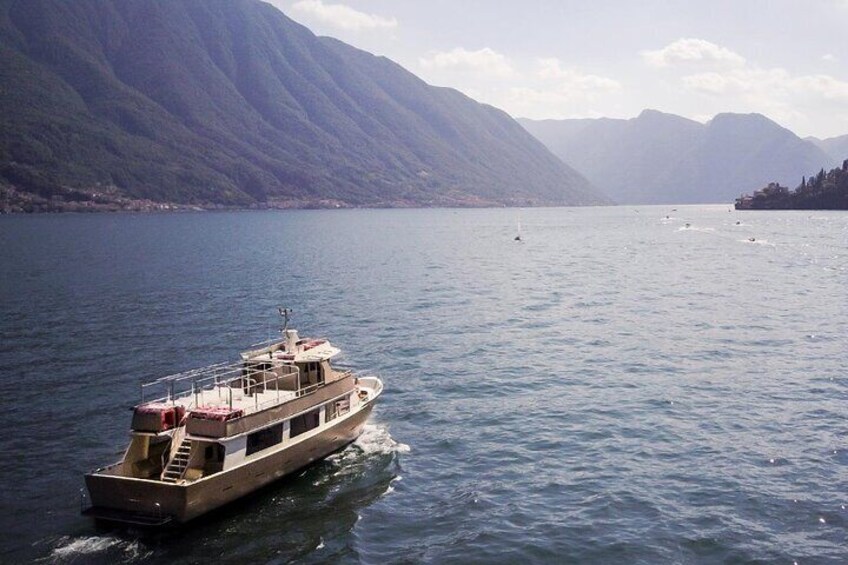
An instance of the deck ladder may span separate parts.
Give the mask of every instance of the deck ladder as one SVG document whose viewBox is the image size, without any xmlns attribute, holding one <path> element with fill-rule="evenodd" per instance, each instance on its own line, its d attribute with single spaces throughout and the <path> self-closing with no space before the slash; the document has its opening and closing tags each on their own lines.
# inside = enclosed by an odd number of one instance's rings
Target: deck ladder
<svg viewBox="0 0 848 565">
<path fill-rule="evenodd" d="M 162 476 L 162 480 L 166 482 L 175 483 L 182 478 L 188 465 L 191 445 L 191 439 L 183 439 L 175 454 L 167 466 Z"/>
</svg>

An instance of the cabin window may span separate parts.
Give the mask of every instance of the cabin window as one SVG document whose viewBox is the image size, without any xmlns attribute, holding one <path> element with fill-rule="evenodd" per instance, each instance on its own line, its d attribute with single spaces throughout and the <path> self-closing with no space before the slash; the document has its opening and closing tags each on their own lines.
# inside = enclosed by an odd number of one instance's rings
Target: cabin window
<svg viewBox="0 0 848 565">
<path fill-rule="evenodd" d="M 283 423 L 277 424 L 252 433 L 247 436 L 247 440 L 246 455 L 250 455 L 257 452 L 267 449 L 282 442 L 283 430 Z"/>
<path fill-rule="evenodd" d="M 323 383 L 324 379 L 323 371 L 320 363 L 316 362 L 308 362 L 297 365 L 300 372 L 300 377 L 301 387 L 304 388 Z"/>
<path fill-rule="evenodd" d="M 319 426 L 320 422 L 320 409 L 316 409 L 314 410 L 291 419 L 290 430 L 290 437 L 295 437 Z"/>
<path fill-rule="evenodd" d="M 328 422 L 338 417 L 348 413 L 350 410 L 350 397 L 349 395 L 331 402 L 325 405 L 325 421 Z"/>
</svg>

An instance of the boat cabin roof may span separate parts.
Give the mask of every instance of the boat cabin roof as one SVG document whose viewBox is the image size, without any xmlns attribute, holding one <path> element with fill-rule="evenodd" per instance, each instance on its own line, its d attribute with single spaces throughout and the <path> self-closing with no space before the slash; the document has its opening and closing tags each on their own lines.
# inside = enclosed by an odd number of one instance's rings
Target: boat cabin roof
<svg viewBox="0 0 848 565">
<path fill-rule="evenodd" d="M 293 363 L 318 362 L 331 359 L 339 354 L 340 350 L 325 340 L 312 340 L 304 339 L 299 342 L 291 352 L 287 349 L 284 342 L 278 342 L 266 347 L 242 352 L 241 356 L 243 360 L 263 360 L 272 359 L 280 361 Z"/>
<path fill-rule="evenodd" d="M 299 338 L 297 330 L 285 330 L 283 339 L 262 347 L 249 350 L 241 353 L 241 357 L 244 361 L 264 359 L 274 359 L 292 363 L 312 362 L 328 360 L 340 353 L 339 349 L 331 345 L 327 339 L 319 338 Z"/>
</svg>

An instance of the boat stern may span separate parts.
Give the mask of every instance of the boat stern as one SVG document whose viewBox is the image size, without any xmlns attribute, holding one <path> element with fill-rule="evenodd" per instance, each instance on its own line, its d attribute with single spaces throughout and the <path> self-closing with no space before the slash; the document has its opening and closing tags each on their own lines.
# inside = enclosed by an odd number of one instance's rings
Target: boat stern
<svg viewBox="0 0 848 565">
<path fill-rule="evenodd" d="M 108 473 L 107 468 L 84 475 L 91 505 L 83 510 L 83 514 L 95 518 L 138 525 L 160 526 L 172 522 L 184 522 L 186 507 L 186 489 L 180 485 L 158 481 L 136 479 Z"/>
</svg>

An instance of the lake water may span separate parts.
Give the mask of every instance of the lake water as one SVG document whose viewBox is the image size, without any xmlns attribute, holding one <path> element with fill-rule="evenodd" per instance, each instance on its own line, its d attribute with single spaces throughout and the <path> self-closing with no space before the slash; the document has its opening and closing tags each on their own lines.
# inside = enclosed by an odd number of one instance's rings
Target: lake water
<svg viewBox="0 0 848 565">
<path fill-rule="evenodd" d="M 715 562 L 834 563 L 848 561 L 848 372 L 848 214 L 839 212 L 731 212 L 724 206 L 463 210 L 365 210 L 126 215 L 71 215 L 0 218 L 0 438 L 2 499 L 0 561 L 203 563 L 221 560 L 244 562 L 495 562 L 676 563 Z M 295 309 L 294 325 L 305 335 L 326 336 L 343 348 L 347 365 L 384 379 L 386 390 L 362 439 L 339 454 L 183 530 L 153 534 L 100 528 L 78 515 L 83 472 L 117 459 L 127 439 L 130 411 L 142 379 L 235 358 L 242 347 L 268 338 L 278 325 L 277 304 Z M 520 219 L 523 241 L 512 241 Z"/>
</svg>

